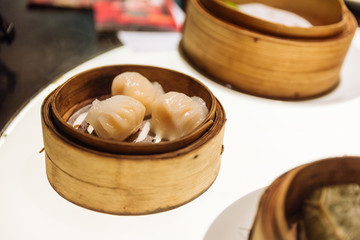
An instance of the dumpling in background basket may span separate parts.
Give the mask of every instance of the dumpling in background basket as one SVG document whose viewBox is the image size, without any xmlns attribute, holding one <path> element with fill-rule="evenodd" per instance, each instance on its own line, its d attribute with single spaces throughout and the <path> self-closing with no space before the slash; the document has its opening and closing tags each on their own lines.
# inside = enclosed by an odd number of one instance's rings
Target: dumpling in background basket
<svg viewBox="0 0 360 240">
<path fill-rule="evenodd" d="M 154 102 L 152 108 L 152 113 L 151 128 L 152 132 L 156 134 L 157 137 L 170 140 L 183 136 L 189 133 L 202 123 L 208 114 L 208 110 L 204 101 L 204 100 L 199 97 L 190 97 L 182 93 L 174 92 L 169 92 L 158 97 Z"/>
<path fill-rule="evenodd" d="M 147 78 L 140 74 L 136 72 L 125 72 L 120 74 L 115 77 L 112 84 L 111 91 L 112 95 L 126 95 L 134 98 L 139 101 L 144 105 L 146 109 L 145 116 L 150 115 L 152 110 L 151 111 L 151 106 L 154 100 L 159 96 L 164 93 L 162 87 L 159 83 L 155 82 L 150 82 Z"/>
<path fill-rule="evenodd" d="M 107 139 L 111 139 L 123 141 L 128 137 L 136 132 L 139 128 L 143 120 L 145 112 L 145 108 L 143 104 L 137 100 L 128 96 L 121 95 L 117 95 L 102 101 L 97 100 L 93 101 L 92 106 L 89 110 L 88 114 L 85 119 L 94 129 L 97 135 L 102 138 Z"/>
</svg>

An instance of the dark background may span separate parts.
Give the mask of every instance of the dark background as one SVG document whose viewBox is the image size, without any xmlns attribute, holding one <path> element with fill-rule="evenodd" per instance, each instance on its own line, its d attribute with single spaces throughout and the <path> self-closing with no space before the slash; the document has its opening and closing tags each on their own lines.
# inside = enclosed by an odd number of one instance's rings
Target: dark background
<svg viewBox="0 0 360 240">
<path fill-rule="evenodd" d="M 121 45 L 115 33 L 98 33 L 94 28 L 93 14 L 91 10 L 82 10 L 36 7 L 27 7 L 27 0 L 0 0 L 0 15 L 9 22 L 13 22 L 15 26 L 16 35 L 13 42 L 10 45 L 4 42 L 0 43 L 0 137 L 4 128 L 11 118 L 15 114 L 38 92 L 50 83 L 60 76 L 76 66 L 93 57 Z M 360 9 L 357 5 L 348 3 L 349 7 L 360 23 Z"/>
<path fill-rule="evenodd" d="M 0 133 L 12 116 L 18 111 L 38 92 L 61 75 L 87 60 L 106 51 L 121 45 L 115 33 L 103 33 L 99 34 L 95 31 L 92 11 L 86 10 L 65 9 L 45 7 L 27 7 L 27 0 L 0 0 L 0 13 L 5 20 L 15 24 L 15 36 L 14 40 L 10 45 L 4 42 L 0 46 Z"/>
</svg>

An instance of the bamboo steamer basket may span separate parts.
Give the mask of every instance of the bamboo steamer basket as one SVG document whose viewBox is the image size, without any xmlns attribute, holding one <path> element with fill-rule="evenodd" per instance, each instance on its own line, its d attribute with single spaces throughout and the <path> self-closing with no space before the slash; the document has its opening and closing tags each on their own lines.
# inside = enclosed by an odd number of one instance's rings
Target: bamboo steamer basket
<svg viewBox="0 0 360 240">
<path fill-rule="evenodd" d="M 266 190 L 263 194 L 259 203 L 257 213 L 252 228 L 250 232 L 249 239 L 264 240 L 295 240 L 297 239 L 295 226 L 299 218 L 303 201 L 311 192 L 318 188 L 338 184 L 342 184 L 355 183 L 360 184 L 360 157 L 354 157 L 349 156 L 345 157 L 330 158 L 302 165 L 287 172 L 275 180 Z"/>
<path fill-rule="evenodd" d="M 187 7 L 187 16 L 184 26 L 180 49 L 187 60 L 201 72 L 215 80 L 230 85 L 234 88 L 243 92 L 263 97 L 288 100 L 296 100 L 316 97 L 324 94 L 335 88 L 340 83 L 339 74 L 345 57 L 357 27 L 357 21 L 342 3 L 342 9 L 345 26 L 339 34 L 332 36 L 320 38 L 297 38 L 281 37 L 257 31 L 228 22 L 206 8 L 200 0 L 189 0 Z"/>
<path fill-rule="evenodd" d="M 166 69 L 150 66 L 128 65 L 117 65 L 91 69 L 81 73 L 71 78 L 54 92 L 54 100 L 51 104 L 54 115 L 54 120 L 56 124 L 63 132 L 87 145 L 96 149 L 116 153 L 126 153 L 130 154 L 137 153 L 147 154 L 165 152 L 183 147 L 191 143 L 200 136 L 212 125 L 215 115 L 216 103 L 216 99 L 207 87 L 195 79 L 178 72 Z M 67 123 L 69 116 L 78 109 L 90 103 L 96 98 L 100 99 L 109 96 L 112 83 L 114 76 L 126 71 L 139 73 L 146 77 L 151 81 L 156 81 L 162 85 L 165 92 L 174 91 L 182 92 L 190 96 L 199 96 L 204 100 L 209 110 L 209 114 L 200 126 L 190 133 L 184 136 L 170 142 L 161 142 L 157 144 L 144 144 L 140 143 L 135 145 L 131 143 L 115 141 L 103 139 L 78 131 Z M 169 81 L 169 79 L 175 79 L 178 81 Z"/>
<path fill-rule="evenodd" d="M 194 79 L 181 73 L 165 69 L 148 66 L 134 65 L 117 65 L 98 68 L 81 73 L 71 79 L 48 95 L 42 104 L 41 113 L 47 177 L 53 189 L 66 199 L 80 206 L 100 212 L 122 215 L 134 215 L 154 213 L 164 211 L 178 207 L 196 198 L 208 189 L 216 179 L 220 166 L 220 161 L 223 148 L 223 140 L 226 117 L 223 107 L 207 88 Z M 210 118 L 208 125 L 198 136 L 191 141 L 185 138 L 186 145 L 179 141 L 180 147 L 174 148 L 172 141 L 168 141 L 169 147 L 166 152 L 166 141 L 161 148 L 149 152 L 149 145 L 135 146 L 135 143 L 128 143 L 129 148 L 134 147 L 137 151 L 114 152 L 110 149 L 99 149 L 94 145 L 80 139 L 65 130 L 64 126 L 60 124 L 69 113 L 84 103 L 94 98 L 95 91 L 100 96 L 110 93 L 110 88 L 106 92 L 92 80 L 99 81 L 108 86 L 106 79 L 110 77 L 110 72 L 115 73 L 112 78 L 121 72 L 130 70 L 136 71 L 147 76 L 157 76 L 156 80 L 163 85 L 164 90 L 183 90 L 185 85 L 192 89 L 184 92 L 201 93 L 195 95 L 200 96 L 208 94 L 207 105 L 213 104 L 214 112 Z M 61 98 L 65 106 L 61 106 L 61 119 L 54 113 L 59 103 L 57 97 Z M 69 96 L 62 91 L 68 91 L 66 86 L 71 86 L 72 95 L 74 99 L 63 99 L 58 95 Z M 90 141 L 102 141 L 99 137 Z M 74 85 L 69 83 L 78 82 Z M 172 78 L 181 76 L 183 78 Z M 190 138 L 194 137 L 189 133 Z"/>
<path fill-rule="evenodd" d="M 248 0 L 233 0 L 232 3 L 237 4 L 259 3 L 279 9 L 287 10 L 303 17 L 309 21 L 314 26 L 310 28 L 295 26 L 289 26 L 264 20 L 244 13 L 234 8 L 230 7 L 222 0 L 201 0 L 201 3 L 208 9 L 217 16 L 231 23 L 261 32 L 279 36 L 289 37 L 308 38 L 326 37 L 335 35 L 343 31 L 346 23 L 343 13 L 343 4 L 342 0 L 305 0 L 299 1 L 277 0 L 258 0 L 254 1 Z"/>
</svg>

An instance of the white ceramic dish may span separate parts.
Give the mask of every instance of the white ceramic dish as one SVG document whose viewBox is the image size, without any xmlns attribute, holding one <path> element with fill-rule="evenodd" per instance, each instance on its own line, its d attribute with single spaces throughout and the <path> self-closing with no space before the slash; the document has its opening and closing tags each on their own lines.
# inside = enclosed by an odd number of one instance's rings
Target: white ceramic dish
<svg viewBox="0 0 360 240">
<path fill-rule="evenodd" d="M 253 223 L 257 209 L 258 203 L 265 189 L 261 188 L 252 192 L 248 194 L 236 201 L 228 207 L 217 217 L 208 230 L 205 236 L 204 240 L 216 240 L 220 239 L 225 240 L 247 240 L 249 232 Z"/>
<path fill-rule="evenodd" d="M 345 0 L 345 2 L 355 3 L 360 4 L 360 0 Z"/>
<path fill-rule="evenodd" d="M 216 83 L 201 75 L 183 60 L 176 49 L 156 52 L 135 52 L 127 47 L 116 49 L 95 58 L 77 67 L 60 78 L 34 97 L 11 123 L 0 138 L 0 239 L 63 239 L 133 239 L 181 239 L 196 240 L 210 238 L 215 221 L 230 205 L 250 192 L 268 185 L 280 174 L 300 164 L 328 157 L 347 155 L 360 155 L 359 143 L 360 139 L 360 88 L 358 78 L 360 55 L 359 31 L 345 62 L 342 74 L 343 81 L 337 90 L 324 97 L 304 102 L 284 102 L 259 98 L 237 92 Z M 43 148 L 40 118 L 40 106 L 43 100 L 51 91 L 68 78 L 81 71 L 102 65 L 123 63 L 144 64 L 174 69 L 195 77 L 207 85 L 224 106 L 228 118 L 224 138 L 224 150 L 220 172 L 211 188 L 194 201 L 173 210 L 157 214 L 142 216 L 116 216 L 94 212 L 75 205 L 65 200 L 54 191 L 46 179 L 44 153 L 38 153 Z M 224 236 L 232 233 L 222 232 Z M 240 217 L 236 221 L 242 221 Z"/>
</svg>

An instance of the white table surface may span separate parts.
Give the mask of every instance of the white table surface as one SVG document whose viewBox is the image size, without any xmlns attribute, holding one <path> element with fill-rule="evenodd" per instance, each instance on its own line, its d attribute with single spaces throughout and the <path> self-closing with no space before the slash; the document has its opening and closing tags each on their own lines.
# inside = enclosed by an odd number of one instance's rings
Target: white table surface
<svg viewBox="0 0 360 240">
<path fill-rule="evenodd" d="M 97 57 L 75 68 L 61 77 L 38 94 L 30 102 L 15 118 L 6 130 L 0 140 L 0 239 L 123 239 L 188 239 L 245 239 L 244 234 L 250 225 L 261 190 L 251 194 L 247 194 L 270 184 L 274 179 L 285 171 L 304 163 L 329 157 L 360 154 L 360 35 L 359 28 L 344 64 L 341 75 L 341 83 L 336 90 L 325 96 L 312 100 L 296 102 L 288 102 L 265 99 L 248 95 L 232 90 L 210 80 L 200 74 L 181 58 L 178 51 L 174 48 L 139 51 L 132 46 L 120 47 Z M 141 216 L 117 216 L 99 213 L 79 207 L 62 198 L 52 189 L 46 177 L 44 153 L 38 153 L 43 148 L 40 115 L 40 107 L 43 100 L 49 93 L 72 75 L 87 69 L 103 65 L 127 63 L 151 65 L 174 69 L 195 77 L 207 85 L 224 106 L 227 116 L 224 144 L 225 149 L 219 174 L 213 185 L 203 195 L 183 206 L 163 213 Z"/>
</svg>

